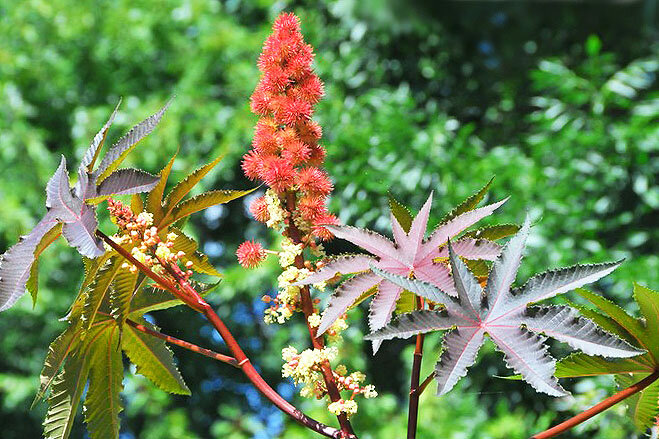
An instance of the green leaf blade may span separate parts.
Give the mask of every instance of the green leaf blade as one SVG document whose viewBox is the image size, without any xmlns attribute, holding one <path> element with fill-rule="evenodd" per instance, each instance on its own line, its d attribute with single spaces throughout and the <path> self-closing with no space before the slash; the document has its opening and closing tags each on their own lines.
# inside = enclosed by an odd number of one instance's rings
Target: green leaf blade
<svg viewBox="0 0 659 439">
<path fill-rule="evenodd" d="M 162 390 L 171 393 L 185 395 L 190 395 L 191 393 L 184 381 L 174 362 L 173 354 L 164 341 L 142 332 L 131 326 L 126 326 L 122 342 L 122 347 L 130 359 L 137 366 L 137 372 L 146 377 Z M 140 323 L 154 330 L 157 329 L 144 320 Z"/>
</svg>

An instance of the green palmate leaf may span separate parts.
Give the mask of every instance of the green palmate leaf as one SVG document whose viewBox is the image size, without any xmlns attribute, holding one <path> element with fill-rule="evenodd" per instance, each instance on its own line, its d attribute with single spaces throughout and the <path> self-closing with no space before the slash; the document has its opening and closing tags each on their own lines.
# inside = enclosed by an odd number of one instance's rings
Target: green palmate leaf
<svg viewBox="0 0 659 439">
<path fill-rule="evenodd" d="M 161 227 L 164 227 L 190 215 L 194 213 L 205 209 L 211 206 L 225 203 L 248 194 L 256 189 L 251 189 L 246 191 L 232 190 L 218 190 L 206 192 L 191 198 L 179 204 L 162 220 Z"/>
<path fill-rule="evenodd" d="M 647 341 L 644 336 L 645 334 L 645 330 L 641 322 L 628 314 L 620 307 L 614 303 L 598 295 L 584 289 L 580 288 L 576 290 L 578 294 L 587 299 L 601 311 L 605 313 L 626 330 L 636 341 L 638 345 L 644 349 L 648 350 L 646 345 Z"/>
<path fill-rule="evenodd" d="M 495 225 L 486 227 L 466 233 L 463 237 L 470 237 L 478 239 L 485 239 L 493 241 L 507 237 L 513 235 L 519 231 L 520 226 L 515 224 L 503 224 L 499 225 Z"/>
<path fill-rule="evenodd" d="M 112 317 L 117 323 L 121 329 L 128 315 L 130 307 L 131 300 L 140 284 L 144 281 L 146 276 L 142 273 L 133 273 L 129 270 L 121 269 L 115 279 L 109 295 L 110 309 L 110 313 Z"/>
<path fill-rule="evenodd" d="M 175 208 L 178 204 L 196 185 L 209 172 L 223 159 L 224 155 L 221 155 L 211 162 L 199 168 L 191 173 L 184 179 L 175 185 L 168 194 L 164 202 L 164 206 L 165 216 Z"/>
<path fill-rule="evenodd" d="M 396 200 L 393 195 L 389 194 L 389 205 L 391 213 L 395 218 L 398 222 L 405 233 L 409 233 L 413 220 L 413 218 L 408 208 L 407 208 Z"/>
<path fill-rule="evenodd" d="M 164 216 L 162 203 L 163 201 L 163 196 L 170 173 L 175 160 L 178 154 L 178 150 L 164 168 L 160 171 L 159 175 L 160 179 L 158 183 L 147 195 L 146 210 L 154 215 L 154 224 L 159 224 L 159 222 Z"/>
<path fill-rule="evenodd" d="M 122 262 L 118 256 L 113 256 L 108 263 L 99 270 L 94 281 L 84 293 L 84 306 L 82 310 L 83 329 L 88 329 L 94 321 L 96 315 L 107 295 L 116 276 L 121 272 L 128 271 L 121 269 Z"/>
<path fill-rule="evenodd" d="M 635 394 L 625 400 L 625 402 L 628 408 L 628 412 L 632 419 L 634 424 L 638 430 L 644 432 L 649 428 L 653 426 L 659 413 L 659 381 L 655 381 L 641 392 Z M 638 382 L 650 374 L 621 374 L 616 376 L 616 381 L 621 388 L 626 388 Z"/>
<path fill-rule="evenodd" d="M 84 355 L 75 354 L 70 356 L 66 363 L 66 367 L 59 372 L 54 380 L 52 387 L 52 391 L 48 400 L 48 409 L 44 423 L 44 439 L 65 439 L 69 436 L 87 380 L 89 369 L 89 363 L 88 358 Z"/>
<path fill-rule="evenodd" d="M 77 339 L 78 331 L 77 326 L 70 326 L 50 344 L 40 376 L 40 387 L 31 406 L 34 407 L 39 400 L 41 400 L 57 375 L 61 367 L 69 355 L 75 348 L 77 344 Z"/>
<path fill-rule="evenodd" d="M 144 210 L 144 203 L 141 194 L 137 193 L 139 194 L 134 194 L 131 196 L 131 200 L 130 204 L 131 210 L 136 216 Z"/>
<path fill-rule="evenodd" d="M 62 228 L 62 224 L 57 224 L 45 234 L 37 246 L 34 252 L 34 262 L 30 269 L 30 275 L 27 282 L 26 287 L 32 296 L 33 306 L 36 305 L 38 290 L 38 266 L 39 258 L 43 251 L 61 235 Z"/>
<path fill-rule="evenodd" d="M 410 291 L 404 290 L 401 294 L 396 304 L 396 310 L 395 310 L 397 314 L 402 314 L 411 312 L 416 309 L 416 295 Z"/>
<path fill-rule="evenodd" d="M 645 323 L 646 331 L 650 336 L 648 339 L 647 348 L 654 358 L 659 360 L 659 293 L 643 286 L 635 283 L 633 293 L 635 299 L 639 306 L 641 313 L 645 318 Z"/>
<path fill-rule="evenodd" d="M 174 252 L 182 251 L 187 255 L 182 258 L 183 262 L 191 261 L 193 264 L 193 268 L 196 272 L 220 277 L 221 275 L 209 261 L 207 256 L 197 251 L 198 245 L 196 241 L 186 235 L 179 229 L 172 227 L 169 229 L 177 235 L 177 237 L 173 243 L 173 248 Z"/>
<path fill-rule="evenodd" d="M 123 369 L 121 350 L 118 349 L 119 329 L 114 323 L 92 341 L 89 348 L 90 374 L 90 382 L 84 405 L 85 419 L 91 439 L 119 439 L 119 414 L 121 410 L 120 392 L 122 391 Z"/>
<path fill-rule="evenodd" d="M 178 394 L 189 395 L 190 391 L 174 363 L 173 353 L 166 345 L 164 341 L 139 331 L 127 324 L 122 341 L 122 347 L 130 359 L 137 366 L 137 372 L 145 376 L 161 389 L 168 392 Z M 143 320 L 140 323 L 154 330 L 158 330 L 154 326 Z"/>
<path fill-rule="evenodd" d="M 482 201 L 490 187 L 494 179 L 493 176 L 486 185 L 482 187 L 479 191 L 469 197 L 460 204 L 450 212 L 441 220 L 440 224 L 444 224 L 456 217 L 464 213 L 475 209 L 478 204 Z"/>
<path fill-rule="evenodd" d="M 648 365 L 641 361 L 639 357 L 624 359 L 606 359 L 601 357 L 591 356 L 581 353 L 573 353 L 559 361 L 556 368 L 556 376 L 559 378 L 566 378 L 588 376 L 593 376 L 623 373 L 652 373 L 652 366 Z"/>
<path fill-rule="evenodd" d="M 463 260 L 469 269 L 475 276 L 480 277 L 484 277 L 488 275 L 490 268 L 487 263 L 483 260 Z"/>
</svg>

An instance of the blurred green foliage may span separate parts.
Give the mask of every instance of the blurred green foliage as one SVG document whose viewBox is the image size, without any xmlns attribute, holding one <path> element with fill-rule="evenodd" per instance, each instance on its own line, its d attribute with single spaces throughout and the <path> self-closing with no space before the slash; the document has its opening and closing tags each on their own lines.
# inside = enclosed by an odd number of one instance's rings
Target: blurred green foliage
<svg viewBox="0 0 659 439">
<path fill-rule="evenodd" d="M 659 278 L 657 247 L 659 107 L 655 1 L 593 3 L 312 1 L 129 0 L 85 2 L 66 0 L 0 0 L 0 200 L 0 252 L 17 240 L 42 215 L 43 187 L 62 154 L 78 159 L 121 95 L 125 100 L 111 136 L 115 138 L 136 121 L 155 111 L 174 93 L 177 97 L 158 129 L 128 159 L 133 164 L 155 173 L 180 148 L 172 181 L 224 152 L 229 155 L 206 180 L 207 188 L 252 187 L 241 174 L 238 161 L 249 145 L 254 118 L 247 101 L 259 77 L 255 62 L 273 18 L 283 9 L 300 15 L 305 36 L 317 51 L 317 70 L 325 82 L 327 95 L 316 111 L 328 151 L 328 169 L 337 187 L 330 207 L 346 223 L 388 231 L 387 191 L 416 210 L 434 189 L 433 221 L 495 175 L 492 197 L 513 196 L 498 215 L 497 222 L 521 221 L 527 208 L 536 220 L 523 278 L 546 267 L 627 257 L 627 262 L 598 286 L 626 306 L 632 279 L 656 288 Z M 126 439 L 310 437 L 263 402 L 237 372 L 188 352 L 176 352 L 193 397 L 170 397 L 151 387 L 142 376 L 127 375 L 123 424 Z M 471 378 L 444 398 L 423 395 L 419 438 L 523 438 L 590 405 L 614 390 L 608 379 L 567 381 L 576 396 L 562 401 L 543 397 L 520 384 L 489 377 L 508 373 L 497 366 L 497 353 L 489 348 Z M 63 328 L 62 317 L 78 288 L 80 259 L 60 244 L 49 249 L 41 261 L 41 296 L 34 310 L 27 296 L 0 318 L 0 419 L 4 439 L 39 437 L 44 406 L 28 412 L 48 343 Z M 269 239 L 263 227 L 247 218 L 243 201 L 200 214 L 187 228 L 204 243 L 204 249 L 227 275 L 212 300 L 271 383 L 280 382 L 280 349 L 290 343 L 301 349 L 308 344 L 300 321 L 284 330 L 262 324 L 260 296 L 272 288 L 277 269 L 273 264 L 251 272 L 236 266 L 233 251 L 244 238 Z M 397 438 L 403 436 L 411 350 L 406 341 L 385 344 L 376 358 L 358 340 L 365 330 L 361 309 L 356 309 L 342 349 L 347 365 L 364 370 L 383 396 L 362 404 L 354 423 L 363 438 Z M 153 315 L 164 332 L 219 350 L 223 345 L 201 319 L 185 311 L 173 310 Z M 565 436 L 616 439 L 633 434 L 621 406 Z M 299 400 L 289 383 L 278 387 L 314 416 L 332 422 L 321 403 Z M 352 249 L 336 241 L 327 247 L 334 253 Z M 423 366 L 429 372 L 435 359 L 428 357 Z M 71 437 L 84 437 L 80 424 Z"/>
</svg>

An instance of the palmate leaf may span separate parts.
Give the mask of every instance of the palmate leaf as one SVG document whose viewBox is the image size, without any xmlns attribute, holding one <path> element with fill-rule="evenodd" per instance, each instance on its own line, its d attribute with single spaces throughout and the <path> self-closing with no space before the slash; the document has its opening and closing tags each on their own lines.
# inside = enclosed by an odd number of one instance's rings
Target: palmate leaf
<svg viewBox="0 0 659 439">
<path fill-rule="evenodd" d="M 89 329 L 95 320 L 96 315 L 111 289 L 116 277 L 121 273 L 125 274 L 128 270 L 120 268 L 122 264 L 120 256 L 113 256 L 98 272 L 94 281 L 84 293 L 84 306 L 82 310 L 83 329 Z"/>
<path fill-rule="evenodd" d="M 164 341 L 139 331 L 131 326 L 126 326 L 122 340 L 122 347 L 130 359 L 137 367 L 137 372 L 145 376 L 159 388 L 170 393 L 186 395 L 190 395 L 190 391 L 179 372 L 174 363 L 173 354 L 166 345 Z M 158 330 L 154 326 L 144 320 L 138 322 L 154 330 Z"/>
<path fill-rule="evenodd" d="M 658 354 L 659 332 L 657 332 L 659 303 L 659 293 L 638 284 L 634 284 L 634 296 L 643 318 L 637 319 L 612 302 L 587 290 L 579 289 L 578 293 L 596 306 L 598 311 L 583 307 L 579 308 L 583 315 L 601 323 L 610 330 L 647 352 L 642 355 L 622 361 L 610 362 L 600 362 L 597 358 L 584 355 L 564 358 L 557 366 L 558 371 L 572 377 L 612 374 L 620 387 L 626 387 L 641 380 L 659 368 Z M 653 424 L 659 412 L 659 384 L 655 382 L 640 392 L 628 398 L 628 413 L 639 430 L 644 431 Z"/>
<path fill-rule="evenodd" d="M 57 375 L 61 367 L 64 363 L 71 352 L 76 348 L 78 340 L 78 330 L 76 326 L 68 326 L 66 330 L 55 339 L 49 346 L 46 358 L 40 376 L 40 386 L 36 396 L 32 404 L 32 409 L 40 399 L 41 400 Z"/>
<path fill-rule="evenodd" d="M 192 214 L 218 204 L 223 204 L 246 195 L 257 189 L 256 188 L 244 191 L 236 190 L 216 190 L 203 193 L 193 197 L 178 204 L 172 211 L 172 212 L 163 219 L 160 226 L 165 227 L 182 219 Z"/>
<path fill-rule="evenodd" d="M 475 209 L 478 205 L 483 199 L 487 193 L 491 185 L 494 180 L 494 177 L 492 177 L 485 186 L 484 186 L 478 191 L 466 199 L 447 214 L 440 222 L 440 224 L 445 224 L 454 218 L 464 213 Z"/>
<path fill-rule="evenodd" d="M 46 214 L 33 230 L 5 253 L 0 264 L 0 311 L 7 309 L 15 303 L 18 298 L 24 294 L 31 272 L 36 280 L 36 271 L 31 270 L 35 260 L 35 250 L 46 234 L 58 224 L 62 224 L 62 234 L 70 245 L 85 257 L 96 258 L 104 254 L 105 250 L 103 243 L 96 235 L 98 223 L 96 217 L 96 206 L 87 203 L 97 198 L 117 194 L 129 194 L 148 191 L 158 183 L 158 178 L 137 170 L 116 170 L 129 151 L 142 139 L 153 130 L 167 108 L 168 104 L 156 114 L 136 126 L 113 146 L 103 158 L 97 171 L 92 170 L 116 113 L 116 109 L 104 126 L 96 135 L 84 155 L 78 170 L 78 180 L 74 188 L 70 187 L 66 161 L 63 156 L 57 169 L 46 185 Z M 29 286 L 34 289 L 34 280 Z"/>
<path fill-rule="evenodd" d="M 160 180 L 154 188 L 147 194 L 146 211 L 154 215 L 154 223 L 159 224 L 164 215 L 162 203 L 163 203 L 163 197 L 167 182 L 173 165 L 178 154 L 178 150 L 160 172 L 159 175 Z M 133 213 L 139 213 L 138 211 Z"/>
<path fill-rule="evenodd" d="M 365 292 L 374 286 L 379 286 L 370 306 L 369 326 L 373 331 L 389 323 L 400 297 L 405 298 L 406 303 L 411 301 L 408 294 L 388 282 L 365 276 L 362 272 L 378 273 L 371 270 L 370 266 L 403 276 L 413 275 L 419 279 L 432 283 L 450 295 L 456 295 L 448 267 L 443 263 L 435 263 L 434 259 L 440 256 L 447 238 L 454 238 L 476 222 L 490 214 L 505 202 L 505 200 L 480 208 L 475 207 L 485 194 L 483 189 L 457 209 L 457 214 L 445 224 L 439 226 L 428 239 L 424 239 L 432 203 L 432 193 L 414 219 L 401 204 L 390 198 L 392 227 L 394 242 L 383 236 L 374 232 L 349 226 L 326 226 L 336 237 L 345 239 L 359 246 L 373 255 L 346 255 L 330 260 L 319 270 L 297 284 L 307 285 L 331 279 L 338 274 L 359 273 L 336 290 L 323 314 L 318 333 L 322 334 Z M 491 260 L 500 252 L 498 244 L 467 238 L 456 242 L 460 255 L 466 258 L 477 259 L 483 255 Z M 380 342 L 375 340 L 374 347 L 376 351 Z"/>
<path fill-rule="evenodd" d="M 190 173 L 187 177 L 176 184 L 168 194 L 163 204 L 163 208 L 166 216 L 177 206 L 180 201 L 184 199 L 195 186 L 222 160 L 224 156 L 222 155 L 211 162 Z"/>
<path fill-rule="evenodd" d="M 125 322 L 128 317 L 131 301 L 137 290 L 144 281 L 146 277 L 143 273 L 133 273 L 129 270 L 125 269 L 120 269 L 114 281 L 109 293 L 110 314 L 122 330 Z"/>
<path fill-rule="evenodd" d="M 161 289 L 153 287 L 146 286 L 138 290 L 130 305 L 129 317 L 132 319 L 138 319 L 144 314 L 151 311 L 167 309 L 176 306 L 182 305 L 183 302 L 170 293 Z M 190 281 L 192 286 L 202 297 L 210 293 L 220 282 L 212 284 L 208 284 L 194 281 Z"/>
<path fill-rule="evenodd" d="M 73 355 L 68 359 L 66 367 L 59 372 L 54 380 L 51 393 L 48 399 L 48 409 L 44 423 L 44 439 L 67 439 L 69 436 L 88 377 L 89 369 L 89 361 L 87 357 L 83 355 Z"/>
<path fill-rule="evenodd" d="M 95 339 L 89 348 L 90 376 L 89 386 L 84 403 L 84 413 L 88 431 L 91 439 L 119 439 L 119 414 L 122 410 L 120 394 L 123 388 L 123 366 L 121 350 L 118 349 L 119 329 L 116 324 L 112 324 Z"/>
<path fill-rule="evenodd" d="M 656 420 L 659 415 L 659 382 L 657 380 L 641 391 L 624 400 L 629 414 L 632 419 L 635 426 L 638 430 L 644 432 L 655 424 Z M 614 379 L 621 389 L 628 387 L 640 381 L 650 374 L 617 374 Z"/>
<path fill-rule="evenodd" d="M 575 348 L 602 356 L 618 358 L 638 356 L 642 351 L 598 327 L 593 322 L 578 316 L 577 311 L 565 306 L 556 306 L 527 308 L 528 304 L 566 291 L 567 287 L 575 288 L 605 275 L 612 271 L 611 264 L 584 267 L 576 266 L 558 276 L 543 274 L 534 277 L 543 281 L 528 282 L 517 294 L 511 293 L 511 286 L 515 279 L 531 224 L 527 219 L 520 232 L 511 239 L 493 265 L 484 292 L 478 281 L 448 243 L 449 259 L 457 298 L 451 297 L 432 284 L 381 270 L 372 265 L 374 272 L 388 281 L 428 299 L 444 305 L 445 311 L 418 311 L 400 316 L 396 321 L 368 335 L 365 339 L 378 340 L 409 336 L 432 331 L 452 329 L 445 337 L 445 349 L 441 355 L 435 372 L 439 396 L 449 391 L 475 360 L 478 349 L 486 333 L 504 355 L 507 364 L 538 391 L 557 396 L 566 394 L 554 376 L 555 361 L 548 353 L 544 342 L 548 336 L 567 343 Z"/>
</svg>

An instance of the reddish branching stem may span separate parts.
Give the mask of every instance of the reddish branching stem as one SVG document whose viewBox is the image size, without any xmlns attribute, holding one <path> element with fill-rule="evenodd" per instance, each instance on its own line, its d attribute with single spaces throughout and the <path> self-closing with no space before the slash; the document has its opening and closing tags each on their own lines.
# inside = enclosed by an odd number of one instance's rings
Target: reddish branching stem
<svg viewBox="0 0 659 439">
<path fill-rule="evenodd" d="M 423 352 L 424 334 L 418 334 L 416 337 L 416 342 L 413 360 L 409 398 L 408 416 L 407 435 L 407 439 L 415 439 L 417 429 L 420 393 L 418 391 L 419 386 Z M 416 308 L 419 310 L 423 309 L 424 305 L 423 298 L 416 296 Z"/>
<path fill-rule="evenodd" d="M 309 317 L 314 313 L 314 309 L 310 291 L 308 286 L 300 287 L 300 293 L 301 305 L 312 344 L 315 349 L 324 349 L 324 339 L 321 337 L 317 337 L 317 328 L 313 327 L 309 324 Z M 288 192 L 286 198 L 286 206 L 287 210 L 291 216 L 286 230 L 286 234 L 293 243 L 298 244 L 302 243 L 301 234 L 295 225 L 292 216 L 296 208 L 296 197 L 294 192 Z M 341 400 L 341 396 L 329 361 L 325 360 L 321 365 L 321 372 L 331 401 L 334 402 Z M 354 436 L 354 432 L 346 414 L 341 412 L 337 417 L 342 431 L 345 436 Z M 296 256 L 294 263 L 295 267 L 299 269 L 305 268 L 304 258 L 302 254 Z"/>
<path fill-rule="evenodd" d="M 121 255 L 163 288 L 169 291 L 189 306 L 204 315 L 223 338 L 227 346 L 231 351 L 238 366 L 258 390 L 277 407 L 293 419 L 302 425 L 324 436 L 335 439 L 350 437 L 342 431 L 321 423 L 307 416 L 287 401 L 273 389 L 269 386 L 256 370 L 230 331 L 208 303 L 197 293 L 182 275 L 179 267 L 174 264 L 165 265 L 168 272 L 177 280 L 176 284 L 166 278 L 155 273 L 148 267 L 138 261 L 126 250 L 100 231 L 96 234 Z"/>
<path fill-rule="evenodd" d="M 432 372 L 421 384 L 415 391 L 414 393 L 419 397 L 426 389 L 433 380 L 435 377 L 435 372 Z"/>
<path fill-rule="evenodd" d="M 126 323 L 139 331 L 163 340 L 167 342 L 219 361 L 230 365 L 240 369 L 238 362 L 235 358 L 222 354 L 213 351 L 183 340 L 173 337 L 151 329 L 127 318 Z"/>
<path fill-rule="evenodd" d="M 606 410 L 621 401 L 641 391 L 659 379 L 659 370 L 657 370 L 642 380 L 620 391 L 592 407 L 565 421 L 547 430 L 532 436 L 531 439 L 543 439 L 550 438 L 565 432 L 596 415 Z"/>
</svg>

